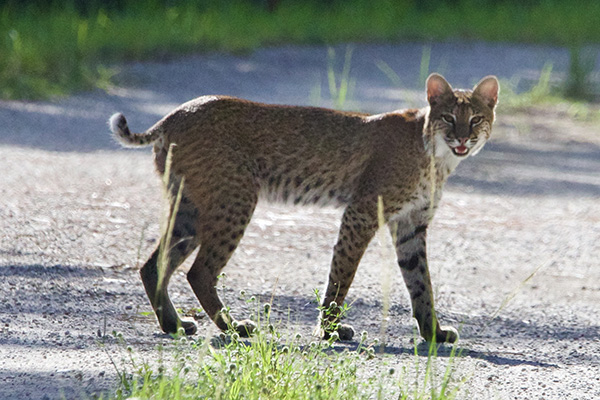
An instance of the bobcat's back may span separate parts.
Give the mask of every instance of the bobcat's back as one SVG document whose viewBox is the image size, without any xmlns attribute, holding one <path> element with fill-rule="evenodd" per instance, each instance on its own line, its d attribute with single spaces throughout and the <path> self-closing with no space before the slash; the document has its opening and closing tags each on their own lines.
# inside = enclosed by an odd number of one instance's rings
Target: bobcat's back
<svg viewBox="0 0 600 400">
<path fill-rule="evenodd" d="M 234 171 L 242 169 L 250 171 L 254 180 L 247 184 L 255 186 L 261 196 L 273 201 L 291 202 L 295 204 L 347 204 L 359 191 L 374 190 L 373 185 L 387 178 L 395 179 L 396 183 L 408 189 L 416 184 L 419 177 L 418 169 L 424 158 L 422 131 L 423 119 L 416 110 L 403 113 L 397 112 L 374 116 L 358 113 L 348 113 L 313 107 L 300 107 L 269 105 L 228 97 L 205 96 L 185 103 L 144 133 L 131 134 L 122 116 L 116 114 L 110 121 L 116 136 L 128 144 L 143 145 L 155 142 L 155 155 L 158 170 L 164 173 L 164 164 L 169 147 L 174 143 L 172 168 L 175 173 L 186 177 L 186 187 L 200 196 L 214 188 L 206 188 L 206 176 L 216 169 Z"/>
</svg>

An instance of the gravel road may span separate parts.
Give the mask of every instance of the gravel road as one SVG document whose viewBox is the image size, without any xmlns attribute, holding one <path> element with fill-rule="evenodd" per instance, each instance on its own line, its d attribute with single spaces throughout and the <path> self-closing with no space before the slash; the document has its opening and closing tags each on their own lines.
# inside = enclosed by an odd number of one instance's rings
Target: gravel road
<svg viewBox="0 0 600 400">
<path fill-rule="evenodd" d="M 117 86 L 49 102 L 0 102 L 0 399 L 79 399 L 115 389 L 115 372 L 111 362 L 120 359 L 123 349 L 105 335 L 116 330 L 145 357 L 156 356 L 155 345 L 171 340 L 160 334 L 136 271 L 157 243 L 162 194 L 148 150 L 122 150 L 110 138 L 105 120 L 116 110 L 125 113 L 133 130 L 145 129 L 178 104 L 203 94 L 225 94 L 274 103 L 331 105 L 327 79 L 327 49 L 323 47 L 287 47 L 260 50 L 244 56 L 210 54 L 165 61 L 118 66 Z M 441 320 L 460 328 L 462 354 L 457 363 L 458 375 L 468 377 L 461 399 L 600 399 L 600 267 L 600 128 L 597 122 L 576 120 L 567 106 L 554 105 L 499 113 L 492 142 L 478 155 L 462 163 L 449 182 L 428 238 L 431 271 Z M 299 208 L 261 204 L 227 270 L 222 295 L 240 318 L 251 312 L 237 294 L 242 288 L 249 294 L 274 299 L 274 309 L 283 320 L 291 309 L 290 330 L 310 333 L 316 318 L 313 289 L 324 287 L 341 211 L 336 209 Z M 477 43 L 431 45 L 430 70 L 441 72 L 456 87 L 471 85 L 485 75 L 494 74 L 522 89 L 536 80 L 543 66 L 550 61 L 557 77 L 567 70 L 568 51 L 560 48 Z M 388 276 L 386 263 L 394 263 L 389 251 L 375 240 L 365 255 L 347 300 L 354 303 L 348 318 L 357 330 L 379 337 L 383 278 L 393 280 L 386 352 L 374 360 L 401 368 L 412 363 L 414 322 L 410 316 L 409 298 L 397 271 Z M 423 44 L 353 46 L 351 77 L 355 85 L 347 108 L 378 112 L 424 104 L 424 93 L 418 82 Z M 174 277 L 170 289 L 176 305 L 187 311 L 199 306 L 184 278 L 188 263 Z M 215 334 L 207 318 L 199 313 L 200 336 Z M 398 74 L 400 82 L 393 83 L 380 68 L 384 63 Z M 335 49 L 340 70 L 346 48 L 342 45 Z"/>
</svg>

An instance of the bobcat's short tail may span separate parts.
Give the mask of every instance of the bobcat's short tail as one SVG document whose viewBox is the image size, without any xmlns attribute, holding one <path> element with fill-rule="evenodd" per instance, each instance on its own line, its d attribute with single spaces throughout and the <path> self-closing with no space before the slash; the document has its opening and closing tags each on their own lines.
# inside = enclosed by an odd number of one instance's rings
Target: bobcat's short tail
<svg viewBox="0 0 600 400">
<path fill-rule="evenodd" d="M 126 119 L 122 113 L 114 113 L 109 120 L 109 126 L 114 136 L 122 145 L 130 147 L 142 146 L 146 146 L 151 144 L 161 137 L 161 130 L 154 127 L 147 131 L 142 133 L 132 133 L 129 128 Z"/>
</svg>

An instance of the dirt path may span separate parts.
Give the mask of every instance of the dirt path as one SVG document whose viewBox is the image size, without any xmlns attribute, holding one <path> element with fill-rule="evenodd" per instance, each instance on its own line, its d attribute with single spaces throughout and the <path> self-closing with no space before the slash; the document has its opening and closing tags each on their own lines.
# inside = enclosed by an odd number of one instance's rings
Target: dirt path
<svg viewBox="0 0 600 400">
<path fill-rule="evenodd" d="M 107 92 L 86 93 L 51 103 L 0 102 L 0 398 L 82 398 L 114 387 L 115 372 L 110 360 L 120 360 L 123 348 L 104 336 L 115 329 L 148 358 L 158 343 L 170 340 L 159 334 L 136 271 L 156 244 L 162 193 L 147 151 L 120 151 L 108 136 L 105 120 L 113 111 L 124 111 L 134 129 L 144 129 L 177 104 L 201 94 L 222 93 L 271 102 L 310 104 L 319 91 L 326 98 L 326 48 L 284 48 L 259 51 L 247 57 L 208 55 L 164 63 L 139 64 L 123 67 L 118 86 Z M 463 356 L 458 360 L 459 375 L 468 377 L 465 399 L 594 399 L 600 397 L 600 325 L 597 319 L 600 301 L 600 126 L 573 120 L 557 107 L 500 114 L 493 141 L 476 157 L 463 163 L 449 182 L 428 238 L 431 271 L 442 321 L 460 327 Z M 239 297 L 239 289 L 266 299 L 274 295 L 276 314 L 286 320 L 288 309 L 294 314 L 290 329 L 309 334 L 316 319 L 313 288 L 323 289 L 341 211 L 261 204 L 227 271 L 223 296 L 239 317 L 252 312 Z M 354 49 L 352 76 L 357 80 L 352 105 L 375 112 L 424 103 L 417 84 L 421 45 L 398 46 L 358 46 Z M 560 49 L 477 44 L 432 46 L 431 70 L 441 70 L 455 86 L 469 86 L 483 75 L 493 73 L 505 79 L 517 76 L 534 78 L 546 61 L 552 61 L 558 73 L 566 68 L 566 51 Z M 378 337 L 381 317 L 381 279 L 389 253 L 374 241 L 365 256 L 347 300 L 355 302 L 348 318 L 356 329 Z M 386 339 L 388 354 L 378 358 L 401 368 L 411 359 L 414 323 L 410 316 L 408 294 L 394 269 L 391 316 Z M 171 291 L 178 306 L 186 310 L 199 306 L 184 278 L 185 266 L 174 278 Z M 395 89 L 375 64 L 381 59 L 399 73 L 403 86 Z M 205 317 L 199 314 L 200 334 L 214 332 Z M 537 269 L 537 275 L 523 283 Z"/>
</svg>

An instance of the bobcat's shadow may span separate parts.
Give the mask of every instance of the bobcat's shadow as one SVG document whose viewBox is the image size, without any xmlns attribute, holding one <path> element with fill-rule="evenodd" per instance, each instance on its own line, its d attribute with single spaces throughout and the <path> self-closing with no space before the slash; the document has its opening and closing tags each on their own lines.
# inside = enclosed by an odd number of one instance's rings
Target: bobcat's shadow
<svg viewBox="0 0 600 400">
<path fill-rule="evenodd" d="M 554 324 L 534 321 L 525 322 L 518 318 L 510 317 L 489 319 L 484 316 L 454 315 L 438 313 L 440 320 L 461 321 L 457 327 L 461 332 L 461 338 L 455 353 L 456 357 L 466 357 L 483 360 L 496 365 L 527 365 L 543 367 L 553 367 L 557 364 L 546 359 L 542 360 L 530 346 L 520 351 L 506 351 L 498 349 L 504 347 L 503 343 L 513 342 L 517 348 L 523 343 L 561 340 L 567 343 L 583 338 L 592 338 L 600 336 L 600 325 L 587 326 L 583 324 L 569 323 Z M 415 342 L 418 356 L 427 356 L 430 350 L 429 345 L 417 336 L 415 321 L 410 316 L 412 311 L 406 306 L 397 304 L 390 307 L 389 320 L 387 330 L 388 342 L 383 349 L 384 354 L 415 354 Z M 378 301 L 369 302 L 360 300 L 354 302 L 348 316 L 349 322 L 354 326 L 356 333 L 353 341 L 341 342 L 335 347 L 339 350 L 355 350 L 359 347 L 360 332 L 367 331 L 370 338 L 380 336 L 379 321 L 375 324 L 372 319 L 381 315 L 382 304 Z M 277 295 L 273 297 L 273 309 L 288 310 L 295 316 L 291 321 L 284 320 L 281 325 L 286 329 L 301 329 L 297 325 L 314 327 L 317 322 L 316 302 L 308 297 Z M 452 345 L 440 344 L 435 352 L 438 357 L 452 357 Z M 592 362 L 600 362 L 600 357 L 592 354 L 584 356 Z M 480 346 L 482 342 L 486 343 L 485 347 Z M 371 339 L 367 342 L 374 345 Z M 380 348 L 375 346 L 376 352 Z"/>
</svg>

